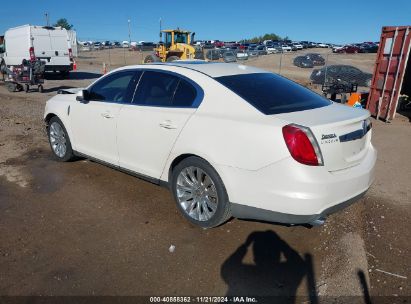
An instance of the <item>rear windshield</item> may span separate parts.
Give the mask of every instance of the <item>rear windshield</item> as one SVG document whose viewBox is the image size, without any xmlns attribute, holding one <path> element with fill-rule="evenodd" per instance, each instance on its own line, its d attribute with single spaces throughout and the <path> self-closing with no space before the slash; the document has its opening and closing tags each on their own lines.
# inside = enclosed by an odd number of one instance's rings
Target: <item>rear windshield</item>
<svg viewBox="0 0 411 304">
<path fill-rule="evenodd" d="M 267 115 L 294 112 L 318 108 L 330 105 L 330 101 L 314 92 L 294 82 L 276 74 L 268 73 L 257 73 L 253 74 L 244 74 L 219 77 L 215 79 L 241 97 L 263 113 Z"/>
</svg>

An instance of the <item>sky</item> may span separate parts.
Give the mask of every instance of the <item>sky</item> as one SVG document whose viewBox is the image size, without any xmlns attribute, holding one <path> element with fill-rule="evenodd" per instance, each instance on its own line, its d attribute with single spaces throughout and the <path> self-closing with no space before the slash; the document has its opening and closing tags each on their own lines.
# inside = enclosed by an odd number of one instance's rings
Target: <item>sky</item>
<svg viewBox="0 0 411 304">
<path fill-rule="evenodd" d="M 9 28 L 25 24 L 46 25 L 45 12 L 49 14 L 51 24 L 60 18 L 66 18 L 74 27 L 80 40 L 128 40 L 128 20 L 130 20 L 131 41 L 151 41 L 155 42 L 159 40 L 159 20 L 162 19 L 163 28 L 180 28 L 196 32 L 196 40 L 212 40 L 235 41 L 274 32 L 282 37 L 287 36 L 293 40 L 304 40 L 331 43 L 349 43 L 379 40 L 382 25 L 411 25 L 411 0 L 397 0 L 392 2 L 380 0 L 343 0 L 339 1 L 287 0 L 274 1 L 264 0 L 253 1 L 247 0 L 222 0 L 188 1 L 174 0 L 164 1 L 102 0 L 98 1 L 88 0 L 29 0 L 9 1 L 3 0 L 0 6 L 0 36 Z"/>
</svg>

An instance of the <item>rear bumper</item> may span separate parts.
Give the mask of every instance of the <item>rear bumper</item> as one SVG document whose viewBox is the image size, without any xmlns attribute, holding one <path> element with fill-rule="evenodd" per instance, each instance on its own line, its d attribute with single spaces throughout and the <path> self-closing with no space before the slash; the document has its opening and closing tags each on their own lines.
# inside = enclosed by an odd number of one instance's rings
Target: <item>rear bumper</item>
<svg viewBox="0 0 411 304">
<path fill-rule="evenodd" d="M 244 219 L 251 219 L 269 222 L 285 223 L 292 224 L 311 224 L 315 225 L 316 221 L 321 221 L 326 219 L 328 215 L 339 211 L 349 206 L 354 203 L 360 199 L 365 195 L 366 191 L 346 201 L 336 205 L 330 207 L 326 209 L 319 214 L 306 215 L 290 214 L 283 213 L 249 206 L 245 205 L 235 204 L 231 204 L 231 211 L 233 216 L 237 218 Z"/>
<path fill-rule="evenodd" d="M 216 166 L 217 170 L 224 181 L 232 207 L 232 213 L 235 217 L 283 223 L 295 224 L 310 223 L 315 220 L 346 207 L 360 198 L 369 188 L 373 182 L 377 152 L 370 143 L 369 151 L 361 163 L 353 167 L 334 172 L 329 172 L 322 166 L 317 167 L 307 166 L 298 163 L 290 157 L 258 170 L 254 171 L 222 166 Z"/>
<path fill-rule="evenodd" d="M 47 65 L 46 63 L 45 70 L 46 71 L 58 71 L 65 72 L 72 71 L 73 69 L 73 65 L 72 63 L 68 65 Z"/>
</svg>

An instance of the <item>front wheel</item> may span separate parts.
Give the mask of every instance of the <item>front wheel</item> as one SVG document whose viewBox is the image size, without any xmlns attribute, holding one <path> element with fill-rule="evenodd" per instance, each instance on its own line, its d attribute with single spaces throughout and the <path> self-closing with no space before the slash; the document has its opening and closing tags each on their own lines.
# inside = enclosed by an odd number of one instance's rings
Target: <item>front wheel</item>
<svg viewBox="0 0 411 304">
<path fill-rule="evenodd" d="M 171 62 L 176 60 L 180 60 L 181 59 L 177 56 L 171 56 L 167 58 L 167 62 Z"/>
<path fill-rule="evenodd" d="M 228 220 L 231 216 L 230 204 L 226 190 L 222 180 L 216 171 L 209 163 L 202 159 L 197 157 L 188 157 L 176 166 L 172 172 L 171 187 L 178 208 L 185 218 L 194 224 L 204 228 L 209 228 L 218 226 Z"/>
<path fill-rule="evenodd" d="M 154 55 L 147 55 L 144 60 L 144 63 L 147 63 L 160 62 L 160 58 Z"/>
<path fill-rule="evenodd" d="M 67 132 L 63 124 L 59 118 L 55 116 L 50 119 L 47 129 L 48 137 L 51 149 L 55 157 L 59 161 L 66 162 L 74 159 L 74 154 L 72 149 L 70 140 Z"/>
</svg>

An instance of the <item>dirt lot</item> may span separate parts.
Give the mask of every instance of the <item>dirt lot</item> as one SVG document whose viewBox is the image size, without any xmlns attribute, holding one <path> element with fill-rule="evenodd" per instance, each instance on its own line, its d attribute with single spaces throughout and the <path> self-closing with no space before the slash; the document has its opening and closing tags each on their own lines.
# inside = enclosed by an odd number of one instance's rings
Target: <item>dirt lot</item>
<svg viewBox="0 0 411 304">
<path fill-rule="evenodd" d="M 411 125 L 405 117 L 400 116 L 389 124 L 373 121 L 373 141 L 379 152 L 376 181 L 365 197 L 355 205 L 330 217 L 324 226 L 309 229 L 304 227 L 290 227 L 233 219 L 223 226 L 209 230 L 202 230 L 190 225 L 178 213 L 171 196 L 167 190 L 87 160 L 82 160 L 70 163 L 59 163 L 52 160 L 42 121 L 45 102 L 60 88 L 87 86 L 97 76 L 108 55 L 106 51 L 88 53 L 78 60 L 79 72 L 73 73 L 69 80 L 48 79 L 45 86 L 46 93 L 9 93 L 0 83 L 0 295 L 269 295 L 299 295 L 307 303 L 329 303 L 331 297 L 345 296 L 335 302 L 368 303 L 368 296 L 390 296 L 374 298 L 374 302 L 387 302 L 408 300 L 397 296 L 411 296 L 410 279 L 411 274 L 410 261 L 410 163 L 408 157 L 411 150 Z M 110 50 L 111 67 L 127 64 L 138 63 L 142 57 L 140 53 Z M 364 66 L 364 70 L 372 70 L 373 54 L 357 55 L 339 55 L 341 60 Z M 247 63 L 277 72 L 276 54 L 251 60 Z M 310 71 L 283 65 L 282 73 L 303 79 Z M 168 251 L 171 245 L 175 246 L 174 252 Z"/>
</svg>

